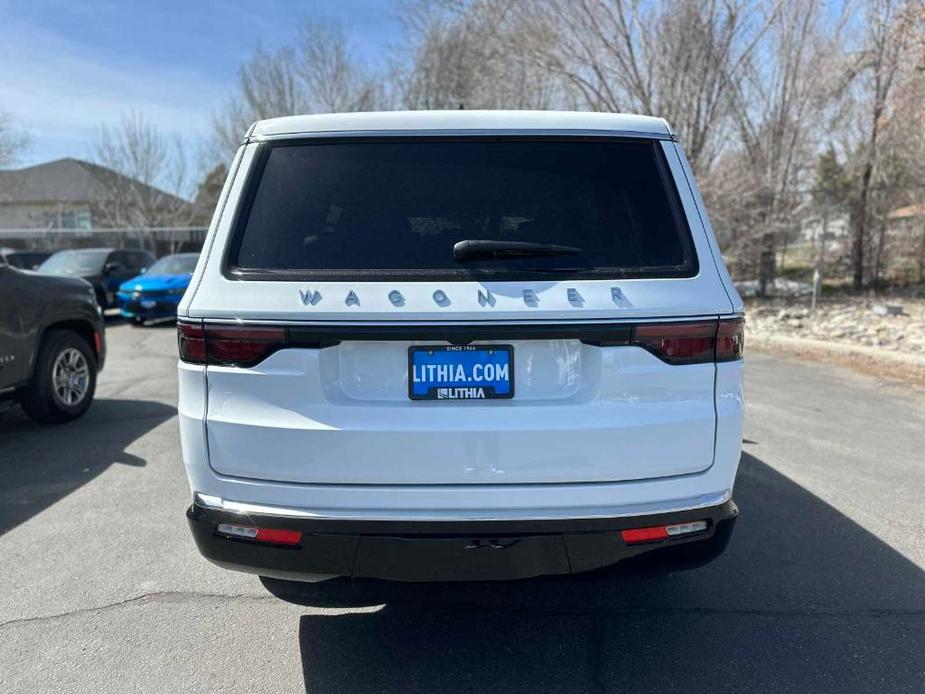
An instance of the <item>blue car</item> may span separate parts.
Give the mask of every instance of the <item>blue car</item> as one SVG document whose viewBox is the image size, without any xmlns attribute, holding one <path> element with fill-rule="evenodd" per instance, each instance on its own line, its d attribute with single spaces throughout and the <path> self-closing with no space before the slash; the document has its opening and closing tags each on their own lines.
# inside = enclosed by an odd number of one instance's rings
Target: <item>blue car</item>
<svg viewBox="0 0 925 694">
<path fill-rule="evenodd" d="M 139 275 L 123 283 L 119 287 L 116 297 L 122 316 L 138 324 L 154 320 L 176 318 L 178 305 L 190 281 L 198 259 L 198 253 L 184 253 L 166 256 L 156 261 L 143 275 Z"/>
</svg>

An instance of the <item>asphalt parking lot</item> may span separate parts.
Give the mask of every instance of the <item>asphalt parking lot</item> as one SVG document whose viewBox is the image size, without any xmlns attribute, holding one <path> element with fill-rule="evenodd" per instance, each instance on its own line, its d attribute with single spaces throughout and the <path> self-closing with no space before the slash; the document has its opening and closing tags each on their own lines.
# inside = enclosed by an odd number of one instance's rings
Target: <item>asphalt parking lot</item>
<svg viewBox="0 0 925 694">
<path fill-rule="evenodd" d="M 747 368 L 748 415 L 736 496 L 743 512 L 730 549 L 718 562 L 695 571 L 663 575 L 638 572 L 489 586 L 445 586 L 359 610 L 291 606 L 268 595 L 255 577 L 222 571 L 199 558 L 182 515 L 190 500 L 180 458 L 176 418 L 175 332 L 171 326 L 140 329 L 114 323 L 109 329 L 110 355 L 93 407 L 82 421 L 55 427 L 36 426 L 14 408 L 0 414 L 0 692 L 516 692 L 925 691 L 925 392 L 831 367 L 751 352 Z"/>
</svg>

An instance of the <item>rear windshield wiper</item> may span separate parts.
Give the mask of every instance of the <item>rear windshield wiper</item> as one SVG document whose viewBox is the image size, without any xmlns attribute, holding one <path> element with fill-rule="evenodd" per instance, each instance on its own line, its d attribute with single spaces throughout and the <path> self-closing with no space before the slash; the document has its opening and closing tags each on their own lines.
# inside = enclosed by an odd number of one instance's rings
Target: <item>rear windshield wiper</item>
<svg viewBox="0 0 925 694">
<path fill-rule="evenodd" d="M 453 248 L 454 258 L 459 262 L 481 259 L 504 258 L 529 258 L 578 255 L 583 252 L 581 248 L 552 244 L 490 240 L 464 240 L 455 244 Z"/>
</svg>

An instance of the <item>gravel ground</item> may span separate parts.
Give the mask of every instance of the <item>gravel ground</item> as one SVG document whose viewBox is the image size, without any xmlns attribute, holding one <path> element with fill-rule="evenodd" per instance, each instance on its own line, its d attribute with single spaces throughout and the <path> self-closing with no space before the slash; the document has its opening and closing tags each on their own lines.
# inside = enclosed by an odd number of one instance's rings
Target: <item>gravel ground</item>
<svg viewBox="0 0 925 694">
<path fill-rule="evenodd" d="M 746 303 L 747 332 L 757 337 L 776 336 L 799 337 L 832 341 L 838 343 L 882 348 L 886 350 L 925 356 L 925 299 L 911 298 L 826 298 L 818 303 L 815 312 L 810 310 L 810 299 L 804 298 L 794 299 L 751 300 Z M 887 305 L 901 307 L 902 313 L 898 315 L 881 315 L 877 312 Z"/>
</svg>

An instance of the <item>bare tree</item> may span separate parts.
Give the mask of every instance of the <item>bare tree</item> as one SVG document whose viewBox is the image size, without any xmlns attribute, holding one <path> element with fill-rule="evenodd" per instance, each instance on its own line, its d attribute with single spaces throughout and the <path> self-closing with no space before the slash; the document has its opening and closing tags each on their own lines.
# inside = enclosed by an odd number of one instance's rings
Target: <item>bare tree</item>
<svg viewBox="0 0 925 694">
<path fill-rule="evenodd" d="M 384 89 L 380 81 L 362 65 L 351 50 L 347 34 L 340 24 L 308 18 L 301 21 L 297 43 L 293 46 L 284 46 L 273 52 L 258 49 L 247 63 L 239 67 L 237 89 L 226 103 L 224 109 L 213 118 L 217 159 L 226 159 L 237 147 L 248 126 L 255 120 L 306 113 L 374 110 L 382 106 L 385 100 Z"/>
<path fill-rule="evenodd" d="M 117 125 L 102 125 L 90 152 L 91 161 L 98 165 L 96 176 L 104 192 L 104 201 L 94 212 L 106 226 L 117 228 L 138 228 L 184 226 L 190 223 L 194 210 L 192 205 L 182 197 L 190 183 L 188 156 L 179 138 L 166 136 L 136 112 L 123 115 Z"/>
<path fill-rule="evenodd" d="M 347 36 L 339 25 L 306 18 L 301 24 L 296 52 L 296 69 L 310 111 L 330 112 L 370 111 L 380 106 L 383 100 L 382 88 L 379 83 L 358 61 L 352 54 Z"/>
<path fill-rule="evenodd" d="M 701 2 L 645 3 L 634 0 L 540 0 L 518 5 L 520 15 L 534 30 L 535 39 L 524 46 L 526 51 L 544 69 L 560 77 L 571 89 L 574 106 L 594 111 L 630 111 L 666 117 L 684 141 L 693 170 L 703 172 L 722 148 L 724 126 L 728 123 L 727 112 L 729 90 L 763 34 L 768 20 L 746 0 L 705 0 Z"/>
<path fill-rule="evenodd" d="M 416 109 L 477 109 L 481 108 L 536 109 L 549 108 L 557 103 L 557 78 L 528 59 L 525 47 L 543 39 L 535 23 L 525 24 L 514 0 L 477 0 L 470 3 L 448 2 L 422 2 L 406 3 L 402 17 L 407 38 L 404 51 L 399 53 L 399 63 L 392 76 L 397 80 L 404 108 Z"/>
<path fill-rule="evenodd" d="M 11 115 L 0 110 L 0 167 L 5 167 L 14 163 L 21 152 L 25 149 L 29 142 L 29 137 L 27 133 L 17 127 Z"/>
<path fill-rule="evenodd" d="M 865 105 L 867 125 L 861 155 L 862 162 L 857 199 L 852 212 L 852 278 L 854 289 L 863 287 L 868 229 L 870 222 L 870 205 L 871 189 L 879 159 L 882 132 L 888 120 L 888 114 L 898 72 L 909 57 L 910 48 L 914 45 L 915 29 L 922 30 L 923 8 L 921 0 L 868 0 L 863 20 L 867 28 L 864 47 L 860 54 L 857 67 L 859 98 Z"/>
<path fill-rule="evenodd" d="M 844 20 L 833 23 L 824 18 L 822 0 L 806 0 L 773 8 L 766 41 L 761 49 L 748 57 L 738 79 L 732 89 L 732 113 L 740 148 L 738 155 L 743 161 L 740 182 L 749 189 L 746 234 L 738 240 L 746 245 L 745 251 L 758 257 L 759 292 L 763 294 L 775 273 L 777 246 L 797 227 L 795 213 L 801 202 L 800 189 L 808 187 L 813 162 L 824 130 L 821 116 L 832 101 L 836 87 L 829 76 L 838 69 L 839 49 Z"/>
</svg>

